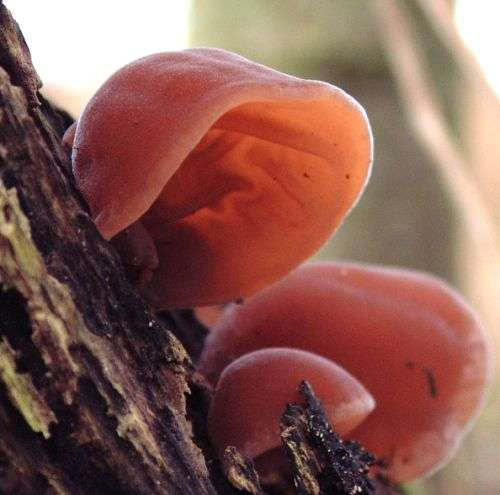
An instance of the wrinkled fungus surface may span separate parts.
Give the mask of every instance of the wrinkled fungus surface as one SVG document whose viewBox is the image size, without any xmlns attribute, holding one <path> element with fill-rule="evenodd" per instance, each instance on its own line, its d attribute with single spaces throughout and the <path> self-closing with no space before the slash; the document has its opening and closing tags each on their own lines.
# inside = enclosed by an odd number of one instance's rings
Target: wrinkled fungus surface
<svg viewBox="0 0 500 495">
<path fill-rule="evenodd" d="M 282 277 L 313 253 L 329 238 L 358 198 L 368 178 L 372 159 L 372 138 L 365 112 L 355 100 L 338 88 L 323 82 L 304 80 L 281 73 L 222 50 L 205 48 L 151 55 L 131 63 L 114 74 L 91 99 L 77 125 L 73 149 L 73 170 L 78 186 L 88 201 L 97 226 L 104 237 L 110 239 L 139 221 L 141 227 L 132 230 L 150 236 L 158 254 L 157 266 L 153 269 L 148 264 L 146 277 L 140 275 L 142 293 L 157 308 L 184 307 L 225 302 L 249 295 Z"/>
</svg>

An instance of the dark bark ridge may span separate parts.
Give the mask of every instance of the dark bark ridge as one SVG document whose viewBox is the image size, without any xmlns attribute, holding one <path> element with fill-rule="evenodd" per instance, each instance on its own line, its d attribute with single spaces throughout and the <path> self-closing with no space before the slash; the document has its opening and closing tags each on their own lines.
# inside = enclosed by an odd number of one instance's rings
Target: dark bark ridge
<svg viewBox="0 0 500 495">
<path fill-rule="evenodd" d="M 344 495 L 369 495 L 375 493 L 375 485 L 368 477 L 369 468 L 375 463 L 375 458 L 361 447 L 357 442 L 342 440 L 339 435 L 332 430 L 322 406 L 316 397 L 309 383 L 303 382 L 299 389 L 305 400 L 305 405 L 290 404 L 283 415 L 281 421 L 281 435 L 285 450 L 293 467 L 293 482 L 298 495 L 317 495 L 321 494 Z"/>
</svg>

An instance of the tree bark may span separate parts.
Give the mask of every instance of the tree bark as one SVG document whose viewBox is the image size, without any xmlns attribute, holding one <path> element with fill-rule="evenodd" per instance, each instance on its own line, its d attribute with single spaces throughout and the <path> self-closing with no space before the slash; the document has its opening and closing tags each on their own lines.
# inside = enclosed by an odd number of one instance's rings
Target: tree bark
<svg viewBox="0 0 500 495">
<path fill-rule="evenodd" d="M 215 494 L 202 453 L 191 439 L 191 426 L 186 417 L 186 395 L 192 367 L 188 355 L 163 321 L 159 320 L 135 293 L 125 278 L 119 259 L 95 229 L 84 203 L 70 180 L 68 152 L 61 145 L 60 137 L 65 126 L 62 117 L 38 96 L 39 80 L 31 64 L 29 53 L 17 26 L 0 1 L 0 281 L 2 285 L 0 306 L 0 493 L 57 493 L 64 494 L 114 493 L 183 494 Z"/>
</svg>

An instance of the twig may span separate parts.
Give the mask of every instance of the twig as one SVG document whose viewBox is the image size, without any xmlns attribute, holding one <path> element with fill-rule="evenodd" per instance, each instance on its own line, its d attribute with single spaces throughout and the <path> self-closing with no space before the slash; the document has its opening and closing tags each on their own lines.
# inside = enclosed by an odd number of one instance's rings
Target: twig
<svg viewBox="0 0 500 495">
<path fill-rule="evenodd" d="M 476 87 L 483 91 L 486 97 L 491 98 L 493 104 L 499 104 L 498 97 L 484 75 L 482 68 L 460 35 L 453 19 L 450 7 L 446 0 L 417 0 L 417 3 L 424 14 L 429 24 L 444 45 L 453 57 L 455 62 L 467 80 Z"/>
<path fill-rule="evenodd" d="M 469 173 L 470 167 L 462 155 L 458 146 L 448 128 L 437 98 L 425 75 L 424 58 L 418 47 L 408 13 L 402 4 L 396 0 L 375 0 L 373 4 L 375 17 L 379 25 L 381 36 L 408 119 L 421 143 L 429 154 L 451 193 L 452 197 L 460 211 L 468 231 L 485 256 L 497 258 L 500 254 L 497 248 L 497 234 L 495 224 L 488 209 L 483 200 L 480 186 L 473 175 Z"/>
</svg>

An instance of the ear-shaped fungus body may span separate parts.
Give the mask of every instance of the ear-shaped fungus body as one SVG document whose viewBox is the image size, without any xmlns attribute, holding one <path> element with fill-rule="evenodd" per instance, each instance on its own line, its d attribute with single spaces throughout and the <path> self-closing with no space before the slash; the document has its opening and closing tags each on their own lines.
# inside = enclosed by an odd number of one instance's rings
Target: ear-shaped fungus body
<svg viewBox="0 0 500 495">
<path fill-rule="evenodd" d="M 240 305 L 232 305 L 218 321 L 208 338 L 199 369 L 215 382 L 221 370 L 237 357 L 262 348 L 284 346 L 301 349 L 318 354 L 334 361 L 358 379 L 374 397 L 377 405 L 373 412 L 350 436 L 388 462 L 390 476 L 396 481 L 410 480 L 429 473 L 438 467 L 450 457 L 482 405 L 492 365 L 491 348 L 476 316 L 457 293 L 436 278 L 414 272 L 344 263 L 318 263 L 301 267 L 286 278 L 249 299 Z"/>
<path fill-rule="evenodd" d="M 339 433 L 345 434 L 360 424 L 374 408 L 373 398 L 356 379 L 336 364 L 320 356 L 296 349 L 280 348 L 271 348 L 250 353 L 238 358 L 224 370 L 218 382 L 208 419 L 208 429 L 215 446 L 222 453 L 227 446 L 235 446 L 247 456 L 255 458 L 281 445 L 280 432 L 280 420 L 288 403 L 302 403 L 297 387 L 303 379 L 309 382 L 322 402 L 329 419 Z"/>
<path fill-rule="evenodd" d="M 365 113 L 358 103 L 341 90 L 326 83 L 299 79 L 273 70 L 222 50 L 205 48 L 151 55 L 128 65 L 113 75 L 89 102 L 78 123 L 73 150 L 73 169 L 78 186 L 88 201 L 100 232 L 109 239 L 139 220 L 153 240 L 158 252 L 159 264 L 143 294 L 158 308 L 193 306 L 226 302 L 250 294 L 282 277 L 317 250 L 339 225 L 359 196 L 368 178 L 372 159 L 372 137 Z"/>
</svg>

